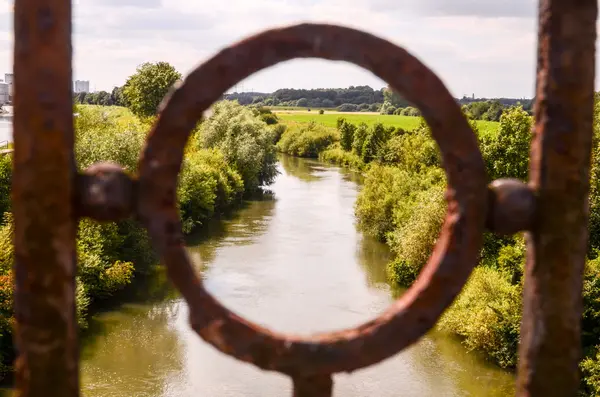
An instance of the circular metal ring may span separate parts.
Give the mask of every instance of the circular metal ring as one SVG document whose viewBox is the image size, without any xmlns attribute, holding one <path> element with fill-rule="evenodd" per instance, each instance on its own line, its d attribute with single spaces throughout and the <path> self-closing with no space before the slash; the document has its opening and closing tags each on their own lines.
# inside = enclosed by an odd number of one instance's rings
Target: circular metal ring
<svg viewBox="0 0 600 397">
<path fill-rule="evenodd" d="M 296 376 L 348 372 L 374 364 L 392 356 L 416 341 L 435 325 L 438 318 L 459 293 L 477 262 L 482 240 L 486 211 L 486 178 L 482 159 L 475 136 L 458 105 L 439 78 L 411 54 L 388 41 L 351 28 L 319 24 L 301 24 L 294 26 L 266 31 L 226 48 L 198 67 L 171 93 L 150 134 L 139 167 L 138 215 L 148 230 L 172 281 L 189 304 L 191 326 L 205 340 L 224 353 L 262 368 Z M 447 195 L 448 207 L 442 231 L 430 259 L 413 285 L 379 317 L 352 329 L 306 337 L 280 334 L 250 322 L 231 312 L 206 291 L 191 265 L 185 249 L 176 202 L 176 188 L 185 145 L 190 133 L 204 112 L 230 87 L 259 70 L 295 58 L 319 58 L 353 63 L 372 72 L 420 109 L 440 149 L 448 183 Z"/>
</svg>

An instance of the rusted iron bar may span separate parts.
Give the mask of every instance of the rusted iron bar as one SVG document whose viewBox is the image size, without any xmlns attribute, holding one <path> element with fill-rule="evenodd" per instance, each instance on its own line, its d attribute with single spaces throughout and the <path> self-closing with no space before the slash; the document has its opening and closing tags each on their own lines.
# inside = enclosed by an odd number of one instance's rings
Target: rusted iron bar
<svg viewBox="0 0 600 397">
<path fill-rule="evenodd" d="M 554 397 L 575 396 L 578 388 L 578 362 L 580 358 L 580 319 L 582 312 L 582 281 L 587 241 L 587 199 L 589 187 L 589 169 L 591 152 L 594 90 L 597 0 L 541 0 L 539 12 L 538 63 L 534 136 L 531 155 L 531 185 L 537 192 L 537 206 L 533 230 L 529 238 L 524 294 L 524 300 L 517 396 Z"/>
<path fill-rule="evenodd" d="M 309 377 L 297 377 L 293 378 L 293 397 L 329 397 L 333 395 L 333 383 L 332 376 L 328 374 Z"/>
<path fill-rule="evenodd" d="M 19 397 L 70 397 L 78 395 L 78 358 L 77 327 L 75 311 L 75 244 L 76 222 L 73 209 L 73 148 L 71 42 L 71 4 L 69 0 L 16 0 L 14 10 L 15 43 L 14 48 L 14 170 L 12 190 L 12 204 L 15 222 L 16 295 L 15 300 L 17 362 L 16 367 L 16 385 Z"/>
</svg>

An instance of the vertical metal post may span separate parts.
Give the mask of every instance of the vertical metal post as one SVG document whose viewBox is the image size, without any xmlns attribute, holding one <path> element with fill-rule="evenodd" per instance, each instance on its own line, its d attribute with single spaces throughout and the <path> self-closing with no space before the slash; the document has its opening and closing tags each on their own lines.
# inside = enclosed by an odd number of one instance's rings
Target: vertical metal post
<svg viewBox="0 0 600 397">
<path fill-rule="evenodd" d="M 16 290 L 15 299 L 17 361 L 16 366 L 16 385 L 21 397 L 59 396 L 69 397 L 78 395 L 78 359 L 77 326 L 75 312 L 75 244 L 76 222 L 73 209 L 73 146 L 71 42 L 71 0 L 16 0 L 14 10 L 15 45 L 14 50 L 14 170 L 12 190 L 12 201 L 15 223 Z"/>
<path fill-rule="evenodd" d="M 589 188 L 589 170 L 591 153 L 594 89 L 597 0 L 541 0 L 539 7 L 539 33 L 535 122 L 531 161 L 531 184 L 537 192 L 537 210 L 532 231 L 529 236 L 524 295 L 524 302 L 517 392 L 517 396 L 556 397 L 575 396 L 579 385 L 578 368 L 581 353 L 580 338 L 580 319 L 582 312 L 582 280 L 587 244 L 587 200 Z"/>
</svg>

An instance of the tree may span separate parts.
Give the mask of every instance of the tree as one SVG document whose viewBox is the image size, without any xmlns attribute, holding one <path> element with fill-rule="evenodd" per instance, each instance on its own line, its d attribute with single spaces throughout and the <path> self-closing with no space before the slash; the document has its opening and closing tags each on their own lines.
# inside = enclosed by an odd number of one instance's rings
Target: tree
<svg viewBox="0 0 600 397">
<path fill-rule="evenodd" d="M 138 67 L 135 74 L 128 78 L 123 88 L 123 96 L 127 105 L 134 114 L 140 117 L 149 117 L 155 115 L 162 100 L 171 88 L 182 76 L 173 66 L 166 62 L 160 62 L 154 63 L 146 62 Z"/>
<path fill-rule="evenodd" d="M 383 89 L 384 102 L 388 102 L 395 107 L 406 107 L 412 104 L 410 104 L 410 103 L 397 93 L 388 85 L 387 87 Z"/>
<path fill-rule="evenodd" d="M 125 106 L 125 104 L 123 96 L 123 87 L 114 87 L 110 95 L 112 101 L 115 106 Z"/>
<path fill-rule="evenodd" d="M 521 107 L 514 107 L 505 110 L 500 118 L 500 127 L 497 136 L 484 136 L 481 142 L 482 151 L 485 159 L 489 175 L 492 180 L 500 178 L 516 178 L 525 181 L 528 175 L 529 165 L 532 119 Z"/>
</svg>

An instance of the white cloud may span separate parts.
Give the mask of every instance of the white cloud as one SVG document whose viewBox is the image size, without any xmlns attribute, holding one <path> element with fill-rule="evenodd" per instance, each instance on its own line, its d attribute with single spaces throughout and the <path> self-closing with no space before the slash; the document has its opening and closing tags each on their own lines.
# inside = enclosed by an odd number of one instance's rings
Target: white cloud
<svg viewBox="0 0 600 397">
<path fill-rule="evenodd" d="M 121 84 L 142 62 L 163 60 L 171 63 L 185 73 L 224 47 L 249 35 L 272 27 L 301 22 L 327 22 L 359 28 L 402 45 L 432 68 L 457 96 L 474 93 L 478 96 L 531 96 L 533 92 L 536 43 L 536 1 L 508 0 L 504 2 L 490 2 L 478 0 L 218 0 L 76 0 L 74 7 L 74 69 L 76 79 L 89 79 L 97 89 L 108 89 Z M 367 72 L 351 65 L 317 60 L 299 60 L 285 63 L 256 74 L 240 84 L 246 89 L 269 91 L 284 87 L 309 88 L 368 84 L 378 88 L 384 83 Z M 0 0 L 0 72 L 12 69 L 12 1 Z"/>
</svg>

